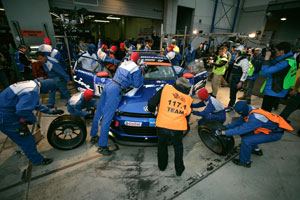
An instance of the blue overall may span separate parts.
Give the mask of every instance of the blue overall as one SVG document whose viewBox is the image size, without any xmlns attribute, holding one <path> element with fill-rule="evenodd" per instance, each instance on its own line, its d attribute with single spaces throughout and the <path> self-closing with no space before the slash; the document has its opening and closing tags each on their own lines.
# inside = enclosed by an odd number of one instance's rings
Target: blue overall
<svg viewBox="0 0 300 200">
<path fill-rule="evenodd" d="M 20 72 L 24 72 L 24 67 L 19 58 L 20 51 L 16 51 L 14 55 L 14 58 L 19 71 Z"/>
<path fill-rule="evenodd" d="M 44 105 L 39 103 L 40 93 L 40 88 L 36 80 L 33 81 L 27 81 L 19 82 L 10 86 L 0 93 L 0 131 L 7 135 L 10 139 L 20 146 L 22 150 L 28 158 L 33 164 L 39 164 L 44 160 L 43 156 L 38 153 L 36 148 L 36 144 L 33 137 L 31 133 L 27 136 L 20 136 L 18 130 L 21 125 L 20 119 L 34 123 L 36 122 L 36 118 L 32 111 L 37 110 L 50 115 L 52 111 Z"/>
<path fill-rule="evenodd" d="M 283 129 L 278 128 L 278 124 L 271 121 L 268 118 L 261 114 L 256 113 L 252 113 L 249 117 L 248 122 L 245 122 L 243 115 L 235 121 L 229 124 L 225 125 L 228 130 L 224 131 L 226 136 L 241 135 L 242 140 L 241 143 L 240 157 L 239 158 L 240 162 L 246 163 L 250 162 L 251 156 L 251 151 L 254 149 L 258 149 L 258 144 L 272 142 L 277 141 L 281 139 L 283 135 Z M 271 134 L 260 133 L 255 135 L 253 131 L 258 128 L 266 128 L 272 130 Z M 250 107 L 250 111 L 255 108 Z"/>
<path fill-rule="evenodd" d="M 67 104 L 67 107 L 68 111 L 71 115 L 78 116 L 86 116 L 90 113 L 88 111 L 84 111 L 83 109 L 87 109 L 91 107 L 95 107 L 97 106 L 97 102 L 95 99 L 91 99 L 87 102 L 84 98 L 84 94 L 83 92 L 79 92 L 79 93 L 74 94 L 70 99 Z"/>
<path fill-rule="evenodd" d="M 197 108 L 206 106 L 206 107 L 203 111 L 199 112 L 200 111 L 194 111 L 192 112 L 193 114 L 198 116 L 202 116 L 202 119 L 199 120 L 198 123 L 199 126 L 208 120 L 216 120 L 220 122 L 220 123 L 224 123 L 226 120 L 226 113 L 224 108 L 222 104 L 215 98 L 211 96 L 210 95 L 206 101 L 200 101 L 199 103 L 193 104 L 192 103 L 191 108 Z"/>
<path fill-rule="evenodd" d="M 63 68 L 57 60 L 53 58 L 47 56 L 47 60 L 46 63 L 43 64 L 45 71 L 49 76 L 52 79 L 56 81 L 57 85 L 57 87 L 62 95 L 67 99 L 69 100 L 70 98 L 70 93 L 67 87 L 67 86 L 66 82 L 70 81 L 70 79 L 69 75 L 65 72 Z M 49 94 L 48 106 L 54 106 L 55 102 L 55 92 L 57 91 L 54 91 Z"/>
<path fill-rule="evenodd" d="M 113 79 L 122 85 L 122 88 L 118 84 L 112 81 L 105 86 L 101 95 L 93 121 L 90 136 L 94 137 L 98 135 L 99 124 L 102 116 L 102 122 L 101 127 L 100 138 L 97 144 L 101 147 L 106 147 L 107 143 L 110 125 L 115 113 L 116 109 L 117 109 L 122 97 L 121 90 L 130 86 L 137 88 L 141 86 L 143 82 L 144 78 L 141 74 L 140 67 L 136 65 L 133 61 L 125 61 L 118 67 L 115 75 Z"/>
</svg>

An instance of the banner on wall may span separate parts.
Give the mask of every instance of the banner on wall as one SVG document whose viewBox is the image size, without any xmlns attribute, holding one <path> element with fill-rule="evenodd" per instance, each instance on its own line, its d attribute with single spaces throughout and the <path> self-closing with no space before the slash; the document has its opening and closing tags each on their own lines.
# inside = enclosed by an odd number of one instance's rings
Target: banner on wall
<svg viewBox="0 0 300 200">
<path fill-rule="evenodd" d="M 44 37 L 45 33 L 44 35 L 44 31 L 34 30 L 21 30 L 20 32 L 21 36 L 26 37 L 30 36 L 37 37 Z"/>
</svg>

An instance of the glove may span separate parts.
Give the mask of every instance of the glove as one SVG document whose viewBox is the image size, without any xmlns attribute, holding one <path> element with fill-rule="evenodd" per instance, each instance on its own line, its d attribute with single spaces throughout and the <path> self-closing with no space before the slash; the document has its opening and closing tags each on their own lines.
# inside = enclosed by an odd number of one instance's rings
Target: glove
<svg viewBox="0 0 300 200">
<path fill-rule="evenodd" d="M 55 110 L 57 109 L 51 111 L 53 112 L 50 114 L 54 115 L 58 114 L 59 115 L 63 114 L 65 112 L 62 110 Z"/>
<path fill-rule="evenodd" d="M 25 120 L 21 119 L 20 118 L 21 125 L 17 130 L 17 131 L 19 134 L 19 136 L 28 136 L 30 132 L 28 127 L 27 126 L 27 122 Z M 31 121 L 30 123 L 32 124 Z"/>
<path fill-rule="evenodd" d="M 218 129 L 216 130 L 214 135 L 217 136 L 221 136 L 222 134 L 221 135 L 221 131 L 222 130 Z"/>
</svg>

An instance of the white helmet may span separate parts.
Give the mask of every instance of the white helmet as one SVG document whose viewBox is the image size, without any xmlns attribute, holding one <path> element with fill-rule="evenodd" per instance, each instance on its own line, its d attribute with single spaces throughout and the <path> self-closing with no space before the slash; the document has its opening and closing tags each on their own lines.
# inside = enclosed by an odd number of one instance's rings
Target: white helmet
<svg viewBox="0 0 300 200">
<path fill-rule="evenodd" d="M 174 59 L 175 57 L 175 52 L 172 51 L 172 52 L 167 53 L 166 57 L 170 60 Z"/>
<path fill-rule="evenodd" d="M 241 53 L 244 49 L 244 46 L 243 45 L 239 45 L 235 50 L 237 51 L 241 51 Z"/>
</svg>

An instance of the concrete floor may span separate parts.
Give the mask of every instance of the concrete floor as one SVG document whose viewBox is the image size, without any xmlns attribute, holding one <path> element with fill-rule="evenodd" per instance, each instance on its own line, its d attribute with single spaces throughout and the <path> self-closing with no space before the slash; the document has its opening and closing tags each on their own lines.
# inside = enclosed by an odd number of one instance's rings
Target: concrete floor
<svg viewBox="0 0 300 200">
<path fill-rule="evenodd" d="M 209 151 L 201 141 L 198 136 L 195 116 L 191 116 L 191 132 L 183 139 L 184 145 L 184 158 L 186 169 L 181 177 L 175 176 L 173 147 L 169 146 L 169 165 L 165 172 L 160 172 L 156 166 L 156 147 L 136 147 L 122 146 L 112 157 L 101 157 L 96 152 L 96 147 L 91 145 L 87 142 L 78 148 L 70 151 L 62 151 L 52 148 L 45 138 L 38 146 L 38 150 L 44 155 L 55 159 L 53 163 L 45 167 L 34 166 L 32 170 L 32 179 L 29 186 L 25 183 L 0 192 L 0 199 L 27 199 L 48 199 L 173 199 L 252 199 L 300 199 L 300 138 L 293 133 L 286 133 L 280 141 L 273 143 L 259 145 L 265 151 L 262 157 L 252 156 L 252 168 L 238 167 L 229 160 L 238 154 L 219 156 Z M 5 148 L 0 155 L 0 190 L 15 183 L 20 182 L 23 170 L 27 168 L 27 157 L 12 154 L 17 147 Z M 229 100 L 229 88 L 220 88 L 218 98 L 225 107 Z M 295 130 L 300 130 L 299 118 L 300 114 L 299 110 L 291 115 L 290 119 Z M 46 133 L 48 126 L 53 118 L 44 114 L 42 121 L 42 132 Z M 262 99 L 254 95 L 252 102 L 254 106 L 260 107 Z M 227 122 L 231 122 L 231 118 L 237 116 L 233 111 L 227 115 Z M 65 101 L 58 101 L 58 107 L 64 107 Z M 284 106 L 280 105 L 279 109 L 274 113 L 280 113 Z M 235 137 L 236 145 L 240 143 L 240 137 Z M 0 133 L 0 142 L 5 137 Z M 210 81 L 206 87 L 211 90 Z M 50 173 L 55 169 L 57 173 Z M 51 175 L 44 176 L 45 172 Z M 111 147 L 115 145 L 110 141 Z M 194 100 L 198 101 L 195 95 Z"/>
</svg>

